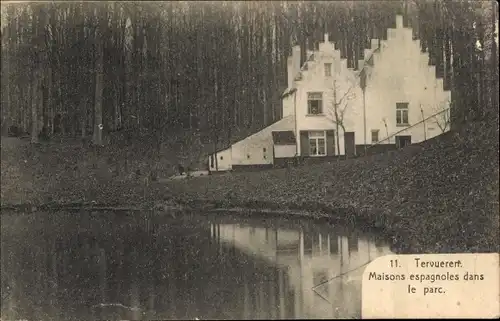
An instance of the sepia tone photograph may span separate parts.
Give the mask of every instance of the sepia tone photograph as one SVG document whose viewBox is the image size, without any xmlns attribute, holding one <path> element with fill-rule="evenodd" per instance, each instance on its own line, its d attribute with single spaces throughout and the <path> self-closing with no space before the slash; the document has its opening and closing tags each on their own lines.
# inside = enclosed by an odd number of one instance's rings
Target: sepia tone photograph
<svg viewBox="0 0 500 321">
<path fill-rule="evenodd" d="M 366 266 L 385 255 L 499 253 L 499 101 L 498 2 L 473 0 L 306 1 L 1 1 L 1 320 L 236 320 L 259 319 L 362 319 L 362 280 Z"/>
</svg>

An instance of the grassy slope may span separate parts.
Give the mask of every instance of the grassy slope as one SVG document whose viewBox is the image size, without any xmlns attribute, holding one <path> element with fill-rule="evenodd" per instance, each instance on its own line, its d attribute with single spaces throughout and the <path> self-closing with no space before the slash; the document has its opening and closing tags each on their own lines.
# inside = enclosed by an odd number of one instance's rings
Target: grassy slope
<svg viewBox="0 0 500 321">
<path fill-rule="evenodd" d="M 98 200 L 102 202 L 116 202 L 117 196 L 125 198 L 121 201 L 126 200 L 128 189 L 131 194 L 136 194 L 135 190 L 144 177 L 154 170 L 162 177 L 172 175 L 178 160 L 169 153 L 163 153 L 158 162 L 155 154 L 147 144 L 139 143 L 134 148 L 119 146 L 96 148 L 87 146 L 77 139 L 69 139 L 63 142 L 42 143 L 37 146 L 32 146 L 28 139 L 2 138 L 1 160 L 2 164 L 2 189 L 1 194 L 2 204 L 61 202 Z M 135 177 L 138 169 L 142 173 L 140 178 Z"/>
<path fill-rule="evenodd" d="M 274 203 L 283 208 L 329 210 L 334 213 L 337 208 L 352 208 L 353 212 L 342 211 L 343 215 L 352 215 L 366 224 L 377 224 L 385 228 L 392 236 L 401 251 L 422 252 L 443 252 L 498 251 L 498 221 L 499 217 L 498 198 L 498 148 L 497 133 L 484 133 L 484 139 L 471 138 L 470 131 L 482 130 L 481 124 L 476 124 L 459 135 L 451 132 L 436 139 L 398 151 L 366 158 L 328 163 L 293 169 L 283 169 L 254 173 L 242 173 L 194 179 L 172 186 L 171 190 L 179 197 L 222 201 L 223 205 L 230 206 L 253 201 Z"/>
<path fill-rule="evenodd" d="M 352 160 L 334 162 L 290 169 L 280 169 L 258 172 L 218 175 L 168 183 L 153 183 L 146 187 L 141 179 L 115 179 L 107 170 L 120 156 L 107 160 L 83 149 L 69 146 L 62 151 L 38 149 L 34 151 L 28 146 L 5 149 L 2 144 L 2 204 L 13 203 L 81 202 L 93 200 L 100 203 L 141 204 L 174 199 L 184 203 L 202 199 L 203 204 L 213 203 L 225 207 L 248 205 L 254 207 L 303 209 L 341 216 L 348 221 L 379 226 L 388 232 L 399 249 L 404 252 L 445 252 L 498 251 L 498 131 L 483 134 L 483 139 L 469 133 L 483 130 L 479 123 L 460 134 L 450 133 L 430 141 L 387 154 Z M 146 153 L 136 153 L 137 162 Z M 76 163 L 78 170 L 73 170 Z"/>
</svg>

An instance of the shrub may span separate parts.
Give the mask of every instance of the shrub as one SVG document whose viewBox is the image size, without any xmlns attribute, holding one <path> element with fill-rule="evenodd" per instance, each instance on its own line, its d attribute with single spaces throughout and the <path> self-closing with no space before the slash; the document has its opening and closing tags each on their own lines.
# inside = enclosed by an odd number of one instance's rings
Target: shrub
<svg viewBox="0 0 500 321">
<path fill-rule="evenodd" d="M 8 136 L 11 137 L 20 137 L 23 133 L 21 129 L 17 126 L 15 125 L 11 125 L 8 129 Z"/>
<path fill-rule="evenodd" d="M 44 126 L 38 135 L 39 140 L 42 141 L 48 141 L 50 140 L 50 136 L 48 128 Z"/>
</svg>

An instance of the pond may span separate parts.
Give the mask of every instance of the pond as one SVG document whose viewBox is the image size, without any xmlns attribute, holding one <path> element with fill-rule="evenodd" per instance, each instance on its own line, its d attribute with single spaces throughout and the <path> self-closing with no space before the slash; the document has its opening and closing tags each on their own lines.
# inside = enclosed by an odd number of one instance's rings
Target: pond
<svg viewBox="0 0 500 321">
<path fill-rule="evenodd" d="M 2 319 L 58 319 L 71 320 L 122 319 L 137 320 L 160 319 L 254 319 L 327 318 L 359 318 L 361 314 L 361 277 L 365 266 L 376 257 L 392 253 L 381 237 L 318 222 L 273 218 L 257 219 L 243 218 L 221 213 L 178 213 L 174 213 L 74 211 L 70 212 L 36 213 L 23 215 L 2 213 L 1 237 Z"/>
</svg>

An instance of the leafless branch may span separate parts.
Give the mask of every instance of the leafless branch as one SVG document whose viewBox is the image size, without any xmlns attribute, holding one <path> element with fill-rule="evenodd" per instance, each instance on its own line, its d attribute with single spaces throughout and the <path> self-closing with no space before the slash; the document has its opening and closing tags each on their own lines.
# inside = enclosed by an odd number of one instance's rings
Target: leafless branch
<svg viewBox="0 0 500 321">
<path fill-rule="evenodd" d="M 333 108 L 330 109 L 330 112 L 333 117 L 332 122 L 337 123 L 343 128 L 344 126 L 343 122 L 345 114 L 347 110 L 347 105 L 343 108 L 338 108 L 343 105 L 344 100 L 349 97 L 354 86 L 350 86 L 340 99 L 341 100 L 335 101 L 334 97 Z M 335 85 L 333 90 L 336 90 Z"/>
<path fill-rule="evenodd" d="M 353 86 L 350 86 L 349 88 L 340 99 L 338 102 L 335 102 L 336 105 L 339 106 L 341 105 L 343 101 L 349 94 L 353 88 Z M 335 87 L 334 90 L 336 90 Z"/>
<path fill-rule="evenodd" d="M 449 127 L 450 125 L 450 118 L 449 114 L 450 108 L 448 107 L 445 108 L 435 108 L 438 113 L 439 111 L 439 114 L 434 117 L 434 122 L 440 129 L 443 134 Z M 445 101 L 449 104 L 451 104 L 450 100 Z"/>
<path fill-rule="evenodd" d="M 450 120 L 447 114 L 448 110 L 444 110 L 439 116 L 435 117 L 435 122 L 442 132 L 443 133 L 447 130 L 450 124 Z M 441 117 L 441 121 L 440 119 Z"/>
</svg>

